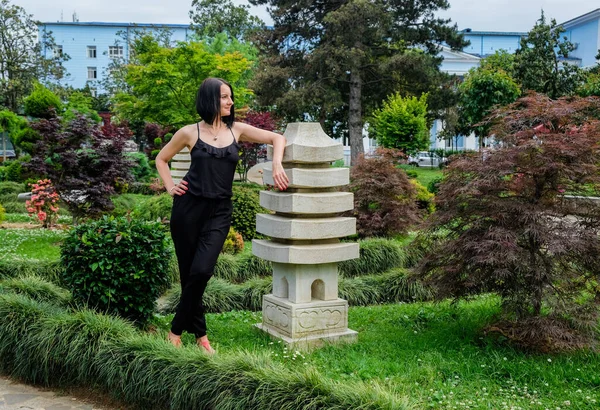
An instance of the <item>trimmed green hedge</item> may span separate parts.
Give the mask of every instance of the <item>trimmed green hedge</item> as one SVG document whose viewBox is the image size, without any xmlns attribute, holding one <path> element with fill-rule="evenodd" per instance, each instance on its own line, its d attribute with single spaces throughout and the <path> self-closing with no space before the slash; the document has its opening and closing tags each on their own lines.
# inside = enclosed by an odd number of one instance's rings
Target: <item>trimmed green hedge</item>
<svg viewBox="0 0 600 410">
<path fill-rule="evenodd" d="M 0 371 L 29 382 L 47 385 L 94 385 L 139 408 L 184 410 L 201 409 L 259 409 L 263 410 L 334 409 L 390 410 L 410 408 L 408 398 L 397 395 L 383 386 L 371 383 L 334 381 L 323 376 L 313 367 L 297 368 L 292 371 L 273 361 L 265 354 L 253 354 L 245 352 L 208 356 L 199 349 L 186 347 L 177 349 L 155 335 L 142 335 L 125 321 L 89 311 L 70 312 L 53 304 L 35 301 L 23 295 L 11 294 L 0 294 Z"/>
<path fill-rule="evenodd" d="M 340 298 L 346 299 L 351 306 L 365 306 L 386 303 L 410 302 L 430 300 L 432 296 L 431 291 L 420 282 L 409 279 L 407 272 L 401 268 L 397 268 L 382 274 L 349 278 L 340 278 L 338 292 Z M 240 284 L 233 284 L 218 278 L 211 279 L 207 285 L 204 302 L 206 312 L 213 313 L 219 313 L 234 310 L 250 310 L 254 311 L 262 309 L 262 296 L 272 292 L 272 278 L 255 278 Z M 180 298 L 180 286 L 177 284 L 172 287 L 166 298 L 166 302 L 162 309 L 162 313 L 174 313 Z"/>
</svg>

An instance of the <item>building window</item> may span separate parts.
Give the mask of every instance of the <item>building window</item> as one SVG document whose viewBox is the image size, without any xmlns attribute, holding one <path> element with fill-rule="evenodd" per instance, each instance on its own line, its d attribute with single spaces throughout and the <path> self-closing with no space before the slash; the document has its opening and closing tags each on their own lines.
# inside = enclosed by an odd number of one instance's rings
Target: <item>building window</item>
<svg viewBox="0 0 600 410">
<path fill-rule="evenodd" d="M 118 58 L 123 57 L 123 47 L 121 46 L 109 46 L 109 57 L 112 58 Z"/>
<path fill-rule="evenodd" d="M 55 45 L 53 49 L 53 56 L 56 57 L 62 57 L 63 55 L 63 46 L 61 45 Z"/>
<path fill-rule="evenodd" d="M 87 57 L 90 58 L 97 58 L 97 53 L 96 46 L 87 46 Z"/>
<path fill-rule="evenodd" d="M 89 87 L 90 95 L 93 97 L 97 97 L 97 89 L 93 87 L 91 87 L 90 89 Z"/>
<path fill-rule="evenodd" d="M 97 79 L 97 68 L 95 67 L 88 67 L 87 70 L 88 74 L 87 75 L 87 79 L 89 80 L 93 80 Z"/>
</svg>

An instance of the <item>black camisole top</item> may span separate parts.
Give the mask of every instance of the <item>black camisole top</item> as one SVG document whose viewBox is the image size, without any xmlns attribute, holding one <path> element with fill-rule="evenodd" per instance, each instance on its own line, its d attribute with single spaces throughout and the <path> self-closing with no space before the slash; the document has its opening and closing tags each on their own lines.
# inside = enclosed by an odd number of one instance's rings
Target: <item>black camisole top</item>
<svg viewBox="0 0 600 410">
<path fill-rule="evenodd" d="M 232 194 L 232 185 L 237 165 L 239 161 L 239 146 L 235 138 L 231 129 L 232 143 L 226 147 L 218 148 L 203 141 L 200 137 L 200 129 L 197 123 L 198 137 L 195 145 L 191 148 L 191 164 L 188 172 L 183 178 L 188 184 L 188 189 L 187 193 L 195 196 L 214 199 L 222 199 L 231 198 Z"/>
</svg>

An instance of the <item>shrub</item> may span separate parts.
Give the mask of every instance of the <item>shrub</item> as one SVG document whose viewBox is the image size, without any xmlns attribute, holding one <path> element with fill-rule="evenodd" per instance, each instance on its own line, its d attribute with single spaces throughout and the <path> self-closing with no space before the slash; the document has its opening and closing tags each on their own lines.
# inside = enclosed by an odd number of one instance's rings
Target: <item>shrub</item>
<svg viewBox="0 0 600 410">
<path fill-rule="evenodd" d="M 8 195 L 8 199 L 6 194 L 0 197 L 0 203 L 4 208 L 6 213 L 28 213 L 24 202 L 20 202 L 12 195 Z"/>
<path fill-rule="evenodd" d="M 152 174 L 152 170 L 149 164 L 148 158 L 145 154 L 138 152 L 131 152 L 124 155 L 131 159 L 134 165 L 131 169 L 135 182 L 148 182 L 148 181 Z M 136 192 L 131 192 L 131 189 L 127 190 L 132 193 L 138 193 Z"/>
<path fill-rule="evenodd" d="M 417 194 L 416 197 L 417 207 L 420 209 L 425 211 L 430 214 L 435 211 L 435 207 L 433 201 L 435 195 L 427 190 L 428 189 L 415 179 L 411 179 L 410 182 L 415 189 Z"/>
<path fill-rule="evenodd" d="M 467 154 L 453 161 L 446 170 L 444 180 L 436 199 L 436 211 L 427 230 L 431 234 L 441 231 L 446 233 L 444 240 L 433 241 L 418 270 L 419 276 L 433 284 L 438 298 L 467 298 L 475 294 L 494 292 L 501 296 L 504 318 L 519 324 L 543 323 L 542 319 L 550 311 L 550 319 L 566 318 L 580 330 L 597 329 L 600 298 L 598 286 L 600 235 L 600 206 L 590 201 L 582 207 L 565 198 L 565 192 L 580 192 L 587 189 L 586 184 L 600 184 L 600 123 L 597 119 L 600 111 L 600 100 L 593 98 L 567 98 L 552 100 L 543 95 L 532 94 L 494 112 L 491 131 L 501 146 L 485 153 L 483 158 L 476 154 Z M 555 339 L 555 335 L 541 328 L 523 328 L 532 340 L 542 338 Z M 520 326 L 503 329 L 510 335 Z M 572 329 L 564 329 L 566 334 L 573 334 Z M 566 323 L 559 319 L 554 324 Z"/>
<path fill-rule="evenodd" d="M 102 126 L 83 116 L 79 116 L 67 124 L 62 124 L 59 118 L 55 117 L 34 122 L 31 126 L 42 135 L 42 140 L 36 144 L 29 168 L 53 181 L 58 193 L 67 205 L 74 218 L 85 218 L 96 217 L 111 209 L 112 205 L 110 197 L 115 194 L 115 185 L 122 186 L 130 180 L 131 161 L 122 153 L 126 143 L 132 133 L 127 127 L 108 124 Z"/>
<path fill-rule="evenodd" d="M 127 192 L 131 194 L 152 195 L 156 194 L 155 193 L 151 188 L 151 184 L 147 182 L 132 182 L 129 186 Z"/>
<path fill-rule="evenodd" d="M 48 178 L 43 180 L 38 180 L 36 184 L 31 184 L 32 192 L 31 199 L 26 201 L 26 205 L 29 215 L 37 218 L 44 228 L 48 228 L 52 226 L 57 219 L 59 209 L 58 204 L 59 198 L 50 180 Z"/>
<path fill-rule="evenodd" d="M 24 110 L 26 115 L 38 118 L 49 118 L 61 109 L 62 105 L 58 96 L 57 96 L 44 86 L 38 83 L 36 83 L 32 92 L 24 101 Z"/>
<path fill-rule="evenodd" d="M 226 253 L 234 255 L 243 251 L 244 247 L 244 242 L 242 236 L 233 229 L 233 227 L 230 227 L 228 234 L 223 246 L 222 253 Z"/>
<path fill-rule="evenodd" d="M 155 149 L 150 152 L 150 158 L 153 160 L 155 160 L 160 151 L 161 150 Z"/>
<path fill-rule="evenodd" d="M 232 196 L 233 206 L 232 225 L 235 230 L 241 234 L 244 240 L 250 240 L 256 238 L 256 215 L 259 213 L 268 213 L 268 211 L 261 207 L 259 203 L 259 195 L 257 191 L 251 188 L 244 186 L 240 186 L 234 185 L 233 190 L 233 198 Z"/>
<path fill-rule="evenodd" d="M 427 190 L 433 194 L 437 194 L 439 190 L 439 186 L 442 182 L 443 180 L 443 176 L 437 176 L 430 180 L 427 186 Z"/>
<path fill-rule="evenodd" d="M 418 223 L 420 213 L 415 203 L 416 191 L 403 170 L 397 168 L 385 158 L 366 158 L 362 155 L 351 170 L 351 178 L 350 189 L 354 194 L 355 209 L 347 214 L 357 217 L 357 231 L 360 237 L 383 236 L 391 237 L 406 233 L 409 227 Z"/>
<path fill-rule="evenodd" d="M 114 216 L 123 216 L 127 215 L 131 213 L 135 210 L 136 206 L 141 206 L 139 205 L 146 201 L 149 197 L 137 194 L 128 193 L 115 196 L 114 195 L 111 199 L 114 207 L 110 214 Z"/>
<path fill-rule="evenodd" d="M 0 204 L 0 224 L 4 222 L 6 216 L 6 212 L 4 207 Z"/>
<path fill-rule="evenodd" d="M 24 173 L 22 167 L 22 160 L 8 160 L 4 162 L 0 168 L 2 171 L 2 179 L 5 181 L 19 182 L 23 182 L 23 175 Z"/>
<path fill-rule="evenodd" d="M 369 239 L 360 241 L 360 258 L 349 260 L 338 263 L 340 275 L 349 278 L 359 276 L 377 274 L 396 267 L 401 267 L 405 265 L 406 255 L 403 247 L 397 242 L 393 240 L 381 238 Z"/>
<path fill-rule="evenodd" d="M 136 321 L 145 322 L 153 313 L 155 300 L 169 284 L 169 266 L 171 251 L 168 246 L 164 229 L 161 224 L 105 216 L 99 220 L 78 225 L 70 231 L 61 248 L 61 260 L 65 268 L 64 280 L 71 290 L 76 301 L 104 311 L 111 312 Z"/>
<path fill-rule="evenodd" d="M 14 194 L 15 200 L 17 196 L 17 194 L 24 192 L 25 188 L 23 184 L 21 183 L 16 182 L 12 181 L 6 181 L 4 182 L 0 182 L 0 196 L 7 194 Z"/>
<path fill-rule="evenodd" d="M 167 193 L 161 194 L 163 195 L 154 196 L 138 204 L 132 213 L 132 217 L 148 221 L 153 221 L 169 219 L 170 218 L 173 202 L 173 198 Z"/>
<path fill-rule="evenodd" d="M 27 127 L 16 133 L 14 137 L 16 146 L 23 151 L 29 154 L 33 153 L 34 146 L 41 138 L 40 134 L 36 131 L 31 128 Z"/>
</svg>

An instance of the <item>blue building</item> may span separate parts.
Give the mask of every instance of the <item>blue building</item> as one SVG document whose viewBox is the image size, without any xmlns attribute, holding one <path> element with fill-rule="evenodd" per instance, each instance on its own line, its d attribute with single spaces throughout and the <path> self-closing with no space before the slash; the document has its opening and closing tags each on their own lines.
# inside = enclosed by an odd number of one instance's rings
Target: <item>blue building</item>
<svg viewBox="0 0 600 410">
<path fill-rule="evenodd" d="M 575 44 L 577 48 L 571 53 L 570 57 L 580 66 L 584 68 L 589 68 L 597 64 L 596 57 L 600 48 L 600 8 L 565 22 L 561 24 L 566 31 L 564 34 L 571 42 Z"/>
<path fill-rule="evenodd" d="M 99 80 L 105 76 L 112 60 L 118 58 L 128 61 L 129 57 L 129 40 L 135 32 L 169 30 L 171 42 L 186 41 L 192 32 L 187 24 L 146 24 L 124 23 L 90 22 L 62 22 L 50 23 L 39 23 L 39 34 L 41 39 L 50 32 L 54 38 L 57 46 L 54 50 L 43 48 L 42 53 L 49 57 L 54 53 L 65 53 L 71 58 L 63 64 L 69 76 L 60 82 L 78 89 L 89 85 L 93 93 L 104 91 L 100 87 Z"/>
<path fill-rule="evenodd" d="M 70 59 L 64 65 L 69 75 L 62 83 L 80 89 L 87 85 L 95 92 L 102 92 L 99 81 L 104 78 L 112 60 L 118 58 L 129 59 L 128 39 L 137 31 L 169 30 L 172 42 L 188 40 L 192 32 L 187 24 L 148 24 L 91 22 L 51 22 L 39 24 L 40 37 L 51 32 L 57 44 L 57 50 L 42 50 L 46 55 L 57 52 L 69 54 Z M 443 59 L 440 69 L 447 73 L 463 76 L 472 68 L 479 66 L 481 59 L 500 50 L 512 53 L 519 49 L 521 39 L 528 34 L 524 32 L 506 32 L 476 31 L 469 28 L 462 30 L 464 37 L 471 43 L 462 51 L 454 51 L 447 47 L 442 47 L 441 52 Z M 596 63 L 596 56 L 600 47 L 600 8 L 560 24 L 566 29 L 565 36 L 577 46 L 569 58 L 569 63 L 576 64 L 584 68 L 593 67 Z M 442 129 L 442 123 L 436 120 L 430 132 L 431 148 L 464 149 L 477 149 L 479 141 L 473 136 L 457 136 L 450 141 L 438 140 L 437 135 Z M 366 149 L 370 148 L 372 141 L 366 138 Z"/>
</svg>

